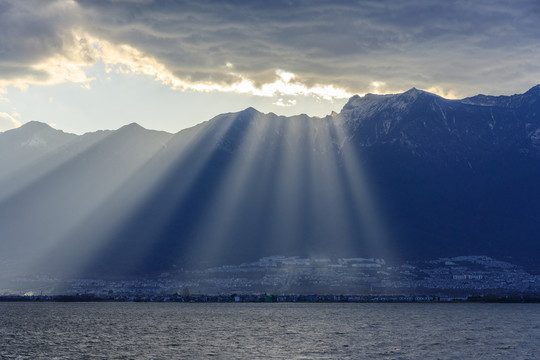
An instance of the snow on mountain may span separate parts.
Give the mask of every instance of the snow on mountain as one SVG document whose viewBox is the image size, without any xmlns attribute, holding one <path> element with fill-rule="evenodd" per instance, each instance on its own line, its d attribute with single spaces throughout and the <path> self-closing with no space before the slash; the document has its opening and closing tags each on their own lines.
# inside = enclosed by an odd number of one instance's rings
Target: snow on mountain
<svg viewBox="0 0 540 360">
<path fill-rule="evenodd" d="M 14 172 L 23 168 L 49 153 L 55 151 L 76 139 L 77 135 L 66 133 L 60 130 L 54 129 L 48 125 L 37 121 L 31 121 L 17 128 L 0 133 L 0 167 L 4 171 L 0 174 L 0 178 L 10 175 Z"/>
<path fill-rule="evenodd" d="M 47 146 L 47 143 L 45 139 L 38 134 L 33 134 L 30 138 L 21 143 L 21 147 L 43 147 Z"/>
<path fill-rule="evenodd" d="M 523 94 L 517 94 L 509 96 L 493 96 L 480 94 L 475 96 L 466 98 L 458 101 L 464 104 L 483 106 L 503 107 L 516 108 L 522 106 L 524 102 L 537 102 L 540 98 L 540 84 L 533 87 Z"/>
<path fill-rule="evenodd" d="M 536 86 L 523 94 L 508 96 L 489 96 L 481 95 L 460 100 L 449 100 L 421 90 L 413 89 L 401 94 L 387 95 L 375 95 L 369 94 L 362 98 L 357 96 L 350 99 L 338 118 L 345 123 L 350 132 L 355 133 L 355 140 L 363 146 L 379 146 L 385 144 L 401 144 L 402 148 L 423 157 L 432 158 L 435 162 L 442 156 L 466 163 L 472 158 L 487 154 L 501 148 L 524 153 L 537 152 L 538 146 L 537 131 L 540 127 L 540 86 Z"/>
<path fill-rule="evenodd" d="M 28 147 L 32 148 L 41 147 L 41 148 L 46 147 L 55 148 L 63 145 L 76 137 L 77 135 L 65 133 L 63 131 L 54 129 L 47 124 L 35 121 L 31 121 L 17 128 L 0 133 L 0 145 L 8 146 L 12 147 L 17 144 L 19 148 L 23 148 Z"/>
</svg>

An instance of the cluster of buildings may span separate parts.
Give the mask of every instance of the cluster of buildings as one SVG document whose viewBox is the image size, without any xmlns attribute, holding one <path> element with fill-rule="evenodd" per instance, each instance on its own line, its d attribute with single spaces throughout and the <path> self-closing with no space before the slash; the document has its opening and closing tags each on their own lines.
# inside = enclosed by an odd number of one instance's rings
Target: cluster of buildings
<svg viewBox="0 0 540 360">
<path fill-rule="evenodd" d="M 263 258 L 255 262 L 236 265 L 227 265 L 199 270 L 172 272 L 163 277 L 115 281 L 99 279 L 74 279 L 61 281 L 44 277 L 19 279 L 13 282 L 11 289 L 0 289 L 0 295 L 44 296 L 48 295 L 87 296 L 125 301 L 155 297 L 165 301 L 200 301 L 214 297 L 218 297 L 210 301 L 235 302 L 258 302 L 269 294 L 273 294 L 272 301 L 304 301 L 302 296 L 321 296 L 313 301 L 370 301 L 375 298 L 381 301 L 418 301 L 423 298 L 430 300 L 461 299 L 474 296 L 540 295 L 540 275 L 530 274 L 519 266 L 484 256 L 465 256 L 396 265 L 387 263 L 384 259 L 362 258 L 309 258 L 273 256 Z M 234 297 L 230 294 L 242 294 Z"/>
</svg>

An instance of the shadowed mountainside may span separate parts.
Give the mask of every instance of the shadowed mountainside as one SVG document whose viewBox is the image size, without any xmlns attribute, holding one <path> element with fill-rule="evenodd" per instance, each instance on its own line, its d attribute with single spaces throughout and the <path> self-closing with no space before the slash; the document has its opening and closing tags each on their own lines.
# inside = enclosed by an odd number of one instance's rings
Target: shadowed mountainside
<svg viewBox="0 0 540 360">
<path fill-rule="evenodd" d="M 9 170 L 0 175 L 0 249 L 6 259 L 20 259 L 21 268 L 37 272 L 118 277 L 149 275 L 192 266 L 244 262 L 270 255 L 377 257 L 399 260 L 475 254 L 512 257 L 518 261 L 535 261 L 540 253 L 537 237 L 540 215 L 540 85 L 521 95 L 492 97 L 481 95 L 461 100 L 449 100 L 415 89 L 397 95 L 371 95 L 351 98 L 339 114 L 315 119 L 303 115 L 287 117 L 261 113 L 251 108 L 238 113 L 225 114 L 174 135 L 144 129 L 134 123 L 112 132 L 101 132 L 75 136 L 34 123 L 0 134 L 1 161 Z M 50 135 L 51 148 L 20 151 L 16 147 Z"/>
</svg>

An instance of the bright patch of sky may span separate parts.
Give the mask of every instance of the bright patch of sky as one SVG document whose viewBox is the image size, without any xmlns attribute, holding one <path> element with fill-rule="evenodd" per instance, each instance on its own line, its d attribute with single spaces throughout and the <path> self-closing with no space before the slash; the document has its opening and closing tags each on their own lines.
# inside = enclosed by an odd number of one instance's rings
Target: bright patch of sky
<svg viewBox="0 0 540 360">
<path fill-rule="evenodd" d="M 23 109 L 24 122 L 34 120 L 44 122 L 69 132 L 81 133 L 103 129 L 114 129 L 135 121 L 144 127 L 172 132 L 196 125 L 221 113 L 238 111 L 251 106 L 265 112 L 274 112 L 284 115 L 303 113 L 313 116 L 329 114 L 332 110 L 338 110 L 352 94 L 331 85 L 315 85 L 310 87 L 295 80 L 295 74 L 279 69 L 275 71 L 275 80 L 258 86 L 251 80 L 235 72 L 232 62 L 223 65 L 236 80 L 230 84 L 214 83 L 209 81 L 193 82 L 180 79 L 155 59 L 128 45 L 115 46 L 108 42 L 85 35 L 74 34 L 75 42 L 66 54 L 57 55 L 31 66 L 34 70 L 48 74 L 45 80 L 25 77 L 3 82 L 5 94 L 9 91 L 9 96 L 0 107 L 13 112 Z M 13 127 L 20 126 L 20 122 L 9 121 L 5 123 L 4 130 Z M 5 111 L 5 117 L 13 118 Z M 288 111 L 282 108 L 295 107 Z"/>
<path fill-rule="evenodd" d="M 0 132 L 19 127 L 21 124 L 14 116 L 5 112 L 0 112 Z"/>
<path fill-rule="evenodd" d="M 116 129 L 129 123 L 136 122 L 145 128 L 162 130 L 174 133 L 202 122 L 222 113 L 240 111 L 248 107 L 254 107 L 260 111 L 286 115 L 305 113 L 311 116 L 324 116 L 341 109 L 347 99 L 335 99 L 331 101 L 312 96 L 301 96 L 289 97 L 263 96 L 247 93 L 241 93 L 213 91 L 178 90 L 164 84 L 150 76 L 129 72 L 125 73 L 109 72 L 103 63 L 99 63 L 85 69 L 86 75 L 94 80 L 87 83 L 62 83 L 48 86 L 30 85 L 24 89 L 9 88 L 9 101 L 0 103 L 0 112 L 7 114 L 17 113 L 22 122 L 34 120 L 52 124 L 59 129 L 79 134 L 100 129 Z"/>
</svg>

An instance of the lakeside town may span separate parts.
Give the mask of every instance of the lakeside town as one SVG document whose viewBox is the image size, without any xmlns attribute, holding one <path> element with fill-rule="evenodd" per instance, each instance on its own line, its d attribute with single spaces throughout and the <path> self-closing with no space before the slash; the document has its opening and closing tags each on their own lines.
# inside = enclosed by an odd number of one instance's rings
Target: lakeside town
<svg viewBox="0 0 540 360">
<path fill-rule="evenodd" d="M 273 256 L 260 259 L 256 262 L 163 274 L 155 278 L 125 280 L 81 279 L 62 280 L 45 276 L 22 277 L 3 282 L 0 294 L 1 299 L 74 300 L 147 301 L 216 302 L 269 302 L 322 301 L 345 302 L 374 301 L 463 301 L 480 297 L 511 298 L 538 298 L 540 294 L 540 275 L 527 272 L 521 266 L 484 256 L 463 256 L 397 265 L 387 264 L 384 259 L 362 258 L 310 258 Z"/>
</svg>

